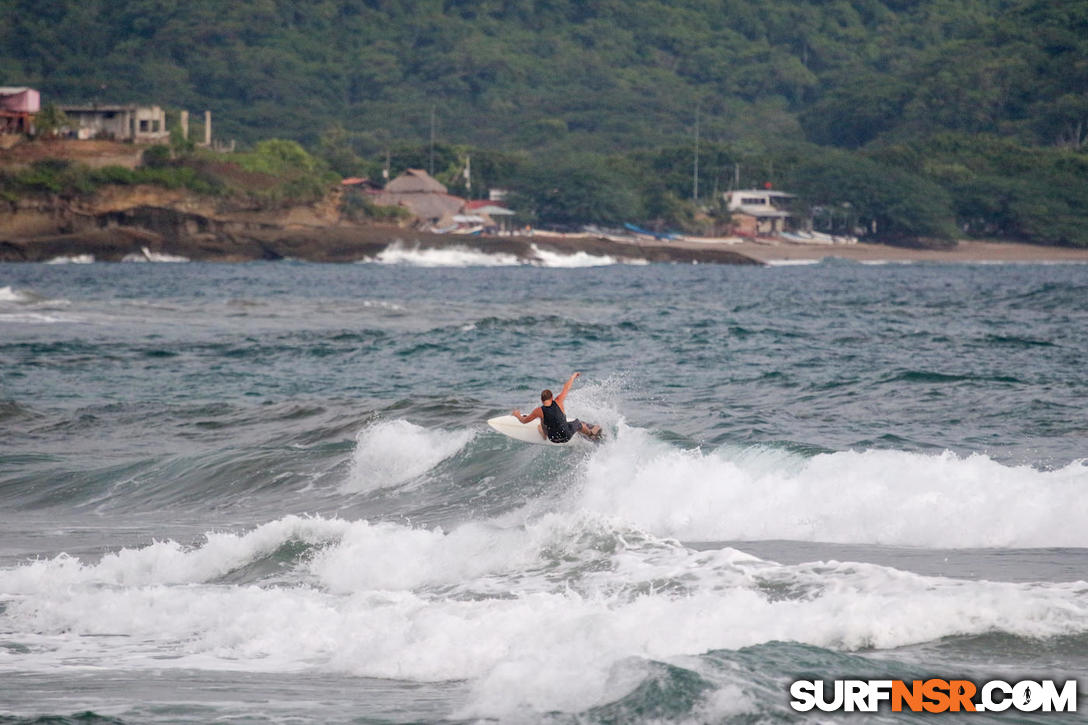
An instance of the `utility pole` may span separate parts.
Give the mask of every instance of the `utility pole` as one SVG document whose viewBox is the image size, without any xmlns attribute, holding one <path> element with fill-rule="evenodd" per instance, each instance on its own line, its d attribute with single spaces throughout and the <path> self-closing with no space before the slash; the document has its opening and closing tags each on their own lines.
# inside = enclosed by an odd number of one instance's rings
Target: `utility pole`
<svg viewBox="0 0 1088 725">
<path fill-rule="evenodd" d="M 430 120 L 430 150 L 429 173 L 432 177 L 434 174 L 434 162 L 435 140 L 435 106 L 432 104 Z"/>
<path fill-rule="evenodd" d="M 700 103 L 697 103 L 695 114 L 695 128 L 693 174 L 693 203 L 698 205 L 699 191 L 698 187 L 699 177 L 699 117 Z"/>
</svg>

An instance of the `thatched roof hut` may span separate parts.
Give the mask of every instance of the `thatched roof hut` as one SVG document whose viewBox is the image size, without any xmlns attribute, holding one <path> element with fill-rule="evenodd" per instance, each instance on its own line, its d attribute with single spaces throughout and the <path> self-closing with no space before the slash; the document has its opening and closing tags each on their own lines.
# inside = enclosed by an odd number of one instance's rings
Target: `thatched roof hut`
<svg viewBox="0 0 1088 725">
<path fill-rule="evenodd" d="M 447 188 L 431 176 L 425 171 L 418 169 L 409 169 L 388 183 L 385 188 L 385 192 L 398 194 L 405 193 L 436 193 L 443 194 L 447 193 Z"/>
<path fill-rule="evenodd" d="M 382 194 L 377 197 L 376 204 L 397 205 L 408 209 L 414 216 L 423 221 L 435 224 L 445 223 L 462 208 L 465 200 L 447 194 L 429 193 L 414 193 L 410 194 Z"/>
<path fill-rule="evenodd" d="M 400 206 L 407 209 L 419 220 L 433 224 L 445 223 L 464 206 L 464 200 L 447 194 L 447 188 L 423 170 L 410 169 L 386 185 L 385 189 L 373 196 L 373 202 L 380 205 Z"/>
</svg>

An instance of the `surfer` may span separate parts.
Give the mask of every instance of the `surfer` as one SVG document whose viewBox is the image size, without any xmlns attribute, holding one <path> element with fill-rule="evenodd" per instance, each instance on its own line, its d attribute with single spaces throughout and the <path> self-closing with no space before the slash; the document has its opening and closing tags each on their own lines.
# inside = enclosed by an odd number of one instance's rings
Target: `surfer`
<svg viewBox="0 0 1088 725">
<path fill-rule="evenodd" d="M 543 390 L 541 394 L 542 404 L 527 415 L 522 415 L 518 409 L 511 412 L 523 425 L 537 419 L 542 420 L 538 427 L 542 436 L 555 443 L 567 443 L 577 432 L 592 440 L 599 440 L 601 436 L 601 426 L 585 424 L 578 419 L 567 421 L 564 406 L 565 399 L 575 379 L 581 375 L 575 371 L 564 385 L 559 395 L 554 397 L 550 389 Z"/>
</svg>

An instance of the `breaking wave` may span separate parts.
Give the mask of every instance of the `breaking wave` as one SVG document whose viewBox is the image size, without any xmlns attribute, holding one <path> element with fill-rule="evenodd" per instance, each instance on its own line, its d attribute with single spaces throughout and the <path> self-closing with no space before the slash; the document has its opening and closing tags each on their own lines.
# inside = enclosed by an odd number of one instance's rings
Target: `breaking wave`
<svg viewBox="0 0 1088 725">
<path fill-rule="evenodd" d="M 438 464 L 456 453 L 472 440 L 476 433 L 470 430 L 452 432 L 429 430 L 404 420 L 399 419 L 377 423 L 360 432 L 357 437 L 351 476 L 343 489 L 347 491 L 365 491 L 401 485 L 424 475 Z"/>
<path fill-rule="evenodd" d="M 387 523 L 287 516 L 242 534 L 210 533 L 195 547 L 164 541 L 86 561 L 64 555 L 0 571 L 0 590 L 7 592 L 0 620 L 5 629 L 36 633 L 25 643 L 22 668 L 44 670 L 70 657 L 105 656 L 129 668 L 191 668 L 289 672 L 304 669 L 421 682 L 468 680 L 472 692 L 459 717 L 503 717 L 527 706 L 538 712 L 582 710 L 619 699 L 649 675 L 655 664 L 783 640 L 837 650 L 890 649 L 947 636 L 1001 632 L 1020 637 L 1082 636 L 1086 631 L 1088 602 L 1081 584 L 1014 584 L 927 577 L 869 564 L 823 562 L 784 566 L 725 547 L 699 551 L 600 516 L 551 514 L 526 524 L 474 522 L 446 531 Z"/>
<path fill-rule="evenodd" d="M 593 255 L 583 251 L 567 254 L 541 249 L 535 244 L 530 246 L 531 256 L 524 258 L 506 252 L 487 252 L 460 245 L 455 245 L 438 248 L 425 248 L 417 246 L 409 246 L 397 241 L 368 261 L 383 264 L 399 264 L 423 267 L 502 267 L 526 265 L 555 268 L 574 268 L 608 266 L 620 263 L 618 259 L 605 255 Z M 632 264 L 646 264 L 642 260 Z"/>
<path fill-rule="evenodd" d="M 1088 462 L 1080 460 L 1053 471 L 1001 464 L 984 455 L 928 454 L 889 450 L 843 451 L 807 457 L 773 448 L 685 450 L 656 440 L 644 430 L 625 427 L 614 444 L 604 448 L 584 465 L 584 482 L 568 503 L 577 508 L 615 516 L 661 536 L 708 541 L 777 539 L 935 547 L 1025 547 L 1088 546 Z"/>
</svg>

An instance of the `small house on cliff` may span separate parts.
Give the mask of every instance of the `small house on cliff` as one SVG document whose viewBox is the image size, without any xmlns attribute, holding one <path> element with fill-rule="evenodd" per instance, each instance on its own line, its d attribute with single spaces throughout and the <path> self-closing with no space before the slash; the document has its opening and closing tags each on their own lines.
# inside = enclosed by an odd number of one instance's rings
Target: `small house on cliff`
<svg viewBox="0 0 1088 725">
<path fill-rule="evenodd" d="M 0 87 L 0 133 L 29 133 L 34 116 L 40 111 L 40 94 L 37 90 L 27 87 Z"/>
<path fill-rule="evenodd" d="M 130 105 L 59 105 L 58 107 L 69 118 L 68 131 L 81 139 L 105 137 L 120 141 L 129 141 L 141 143 L 163 143 L 169 139 L 169 131 L 166 126 L 165 111 L 157 105 L 148 106 Z"/>
</svg>

